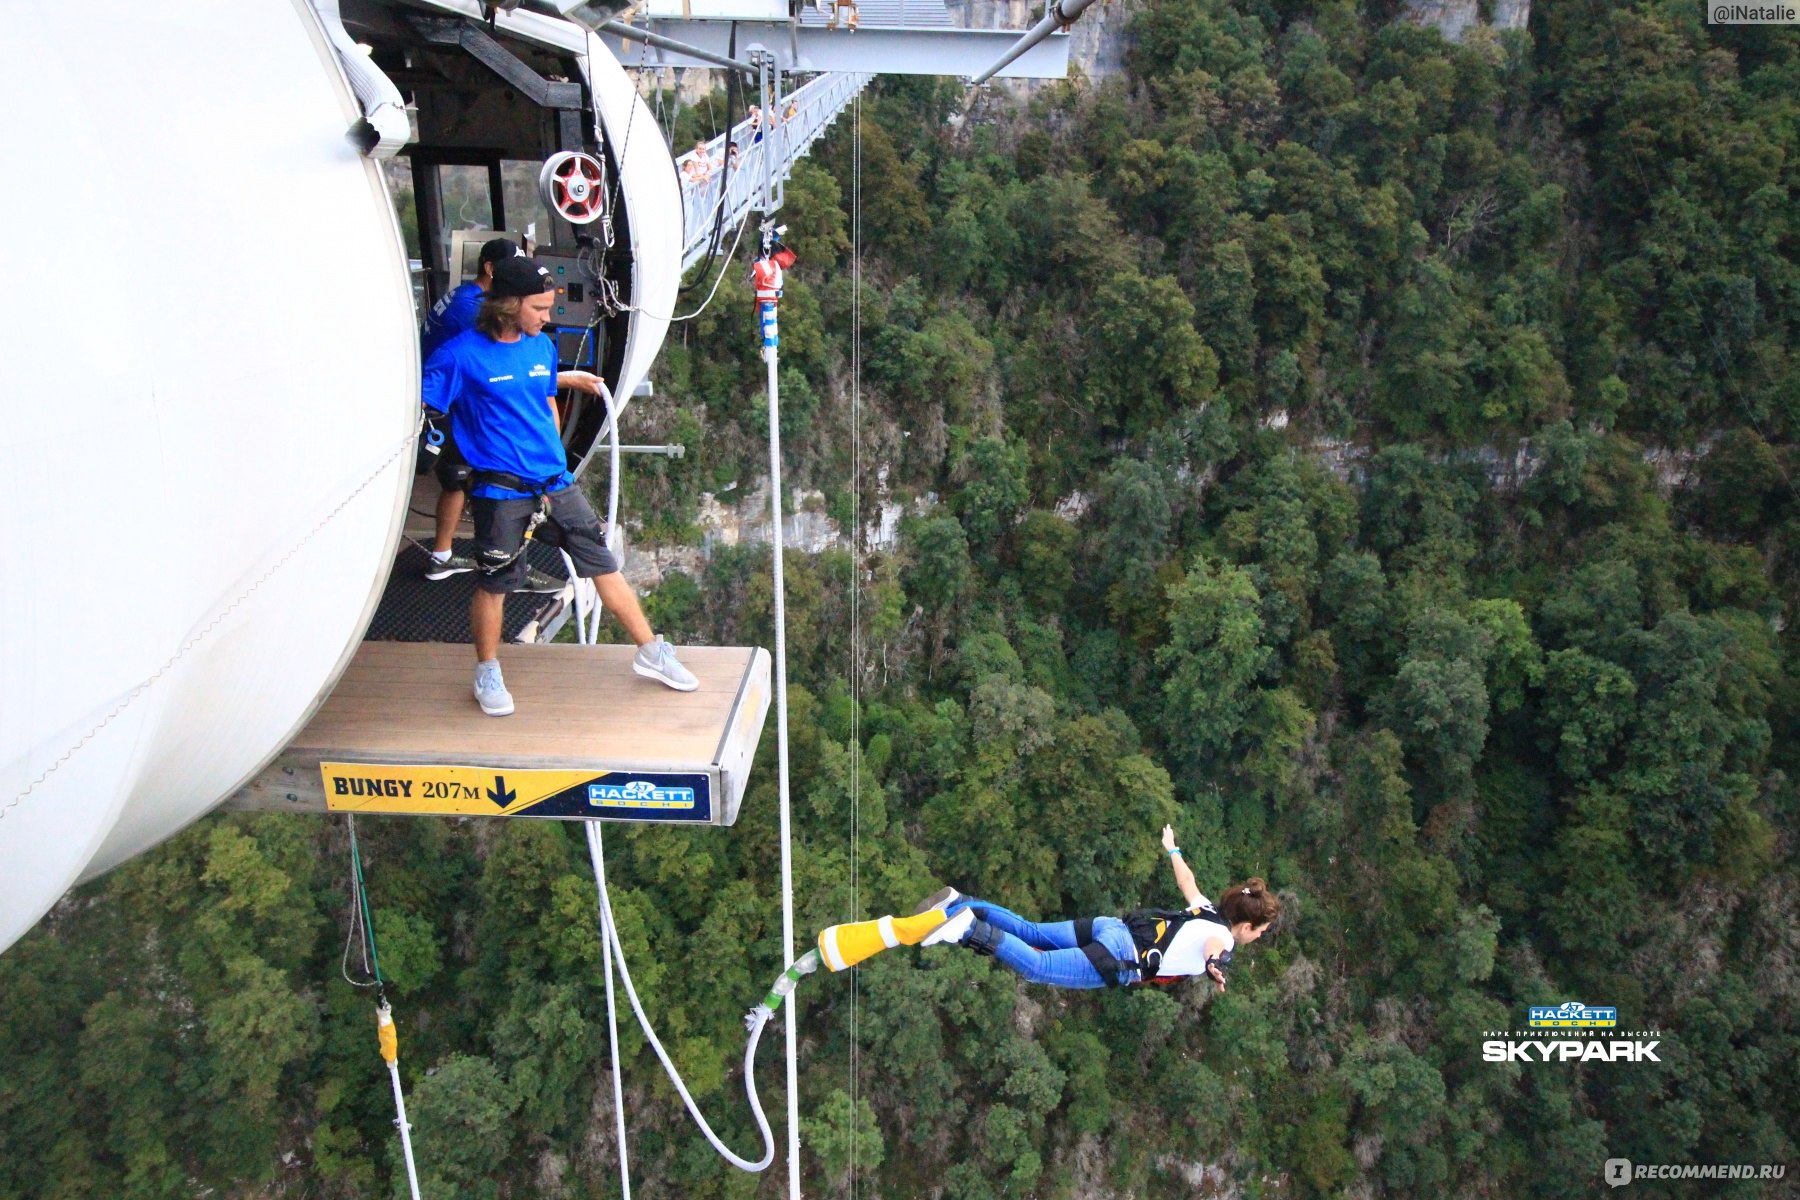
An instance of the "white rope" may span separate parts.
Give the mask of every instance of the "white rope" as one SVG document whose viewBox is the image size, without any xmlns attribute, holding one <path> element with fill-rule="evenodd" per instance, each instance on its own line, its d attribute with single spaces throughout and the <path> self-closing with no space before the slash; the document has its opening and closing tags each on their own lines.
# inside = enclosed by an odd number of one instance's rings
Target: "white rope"
<svg viewBox="0 0 1800 1200">
<path fill-rule="evenodd" d="M 411 1200 L 420 1200 L 420 1192 L 410 1136 L 411 1128 L 407 1115 L 397 1061 L 387 1063 L 398 1117 L 394 1123 L 400 1134 L 404 1161 L 408 1177 Z"/>
<path fill-rule="evenodd" d="M 673 315 L 664 316 L 656 314 L 647 314 L 641 307 L 629 306 L 628 310 L 640 313 L 655 319 L 678 323 L 694 319 L 703 313 L 714 298 L 741 241 L 743 233 L 749 222 L 749 218 L 747 214 L 740 222 L 730 250 L 724 260 L 720 265 L 718 274 L 705 300 L 691 312 L 677 316 Z"/>
<path fill-rule="evenodd" d="M 590 645 L 593 641 L 589 634 L 588 619 L 591 607 L 597 606 L 597 595 L 592 593 L 592 586 L 590 582 L 577 574 L 577 569 L 567 550 L 559 547 L 559 551 L 572 584 L 574 597 L 576 634 L 577 644 Z"/>
<path fill-rule="evenodd" d="M 764 350 L 767 372 L 772 530 L 772 558 L 777 726 L 780 857 L 782 900 L 783 962 L 794 962 L 790 789 L 785 621 L 785 594 L 782 513 L 782 472 L 779 416 L 778 345 L 766 343 Z M 787 1095 L 789 1200 L 799 1200 L 799 1123 L 797 1069 L 797 1004 L 788 1004 L 784 1012 Z"/>
<path fill-rule="evenodd" d="M 861 208 L 862 162 L 861 91 L 852 100 L 853 146 L 851 408 L 852 480 L 851 581 L 851 845 L 850 849 L 851 921 L 860 920 L 860 774 L 861 634 L 860 611 L 861 548 L 860 365 Z M 858 1194 L 859 1145 L 857 1120 L 860 1091 L 859 998 L 860 972 L 853 972 L 850 984 L 850 1119 L 849 1134 L 850 1194 L 853 1200 Z"/>
<path fill-rule="evenodd" d="M 407 1116 L 398 1066 L 398 1040 L 391 1009 L 378 968 L 378 952 L 362 874 L 353 813 L 345 816 L 351 854 L 352 938 L 360 930 L 364 972 L 373 976 L 365 983 L 350 978 L 347 968 L 349 949 L 347 944 L 343 966 L 344 979 L 356 987 L 376 987 L 378 1040 L 381 1054 L 388 1066 L 397 1115 L 394 1124 L 399 1132 L 409 1184 L 411 1200 L 421 1200 L 410 1134 L 412 1128 Z"/>
<path fill-rule="evenodd" d="M 618 516 L 621 482 L 620 478 L 621 458 L 618 423 L 619 413 L 616 399 L 602 378 L 599 383 L 602 398 L 607 409 L 610 432 L 610 473 L 606 536 L 608 549 L 617 555 L 619 551 Z"/>
<path fill-rule="evenodd" d="M 353 859 L 350 875 L 350 915 L 345 946 L 340 964 L 340 973 L 346 982 L 356 988 L 372 988 L 378 986 L 378 981 L 374 979 L 370 962 L 367 938 L 362 925 L 362 898 L 360 884 Z M 352 977 L 349 971 L 350 959 L 353 944 L 361 954 L 363 979 L 359 980 Z M 354 833 L 354 814 L 346 814 L 353 837 Z"/>
<path fill-rule="evenodd" d="M 598 882 L 606 1001 L 616 1120 L 616 1135 L 618 1150 L 621 1188 L 623 1200 L 630 1200 L 631 1194 L 625 1121 L 614 985 L 613 920 L 604 885 L 604 859 L 597 832 L 598 823 L 590 824 L 589 840 Z"/>
<path fill-rule="evenodd" d="M 623 569 L 622 540 L 619 524 L 619 511 L 622 482 L 621 457 L 619 435 L 619 407 L 605 380 L 599 382 L 602 397 L 607 409 L 607 420 L 610 433 L 609 474 L 609 491 L 605 537 L 608 550 L 613 553 L 621 570 Z M 594 602 L 589 612 L 590 625 L 586 640 L 591 644 L 599 643 L 602 607 L 596 585 L 589 583 L 594 590 Z"/>
<path fill-rule="evenodd" d="M 755 1089 L 753 1071 L 755 1053 L 769 1010 L 762 1007 L 753 1011 L 744 1061 L 745 1089 L 764 1144 L 764 1155 L 754 1163 L 733 1153 L 717 1136 L 699 1110 L 644 1012 L 635 990 L 618 936 L 607 890 L 601 822 L 587 820 L 585 827 L 595 877 L 604 938 L 611 947 L 628 1000 L 646 1037 L 691 1116 L 714 1149 L 732 1165 L 748 1172 L 760 1172 L 772 1164 L 774 1153 L 772 1131 Z M 617 1072 L 615 1066 L 615 1095 L 620 1095 Z"/>
<path fill-rule="evenodd" d="M 617 401 L 602 378 L 599 382 L 601 396 L 607 412 L 607 427 L 610 431 L 610 474 L 606 529 L 606 547 L 618 557 L 620 544 L 618 521 L 621 480 L 621 449 L 619 439 Z M 577 642 L 582 645 L 598 644 L 603 607 L 593 581 L 579 575 L 572 559 L 566 550 L 561 550 L 562 559 L 574 590 Z"/>
<path fill-rule="evenodd" d="M 590 846 L 594 850 L 600 914 L 609 1046 L 612 1069 L 621 1193 L 624 1200 L 631 1199 L 628 1144 L 625 1122 L 614 981 L 612 916 L 604 891 L 603 858 L 596 836 L 590 832 Z M 572 559 L 565 549 L 561 552 L 575 590 L 577 641 L 583 645 L 597 644 L 602 607 L 597 589 L 590 580 L 578 576 Z M 617 520 L 620 486 L 620 453 L 616 401 L 603 379 L 599 386 L 607 409 L 611 440 L 609 495 L 606 538 L 609 550 L 617 551 Z"/>
</svg>

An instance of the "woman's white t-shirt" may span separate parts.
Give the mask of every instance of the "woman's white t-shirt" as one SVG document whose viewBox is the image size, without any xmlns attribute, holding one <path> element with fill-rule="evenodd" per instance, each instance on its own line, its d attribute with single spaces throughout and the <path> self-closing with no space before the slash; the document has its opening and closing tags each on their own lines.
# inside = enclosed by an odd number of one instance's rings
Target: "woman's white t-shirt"
<svg viewBox="0 0 1800 1200">
<path fill-rule="evenodd" d="M 1188 911 L 1201 914 L 1181 925 L 1157 966 L 1156 975 L 1168 977 L 1205 974 L 1210 944 L 1214 957 L 1229 951 L 1235 945 L 1229 927 L 1206 910 L 1197 907 Z"/>
</svg>

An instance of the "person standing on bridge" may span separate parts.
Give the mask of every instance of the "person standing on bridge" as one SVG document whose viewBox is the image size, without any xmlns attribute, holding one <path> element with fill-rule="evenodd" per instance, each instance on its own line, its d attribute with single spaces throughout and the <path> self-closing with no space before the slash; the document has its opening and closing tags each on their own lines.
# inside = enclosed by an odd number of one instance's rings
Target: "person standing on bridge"
<svg viewBox="0 0 1800 1200">
<path fill-rule="evenodd" d="M 632 670 L 682 692 L 695 690 L 699 683 L 660 636 L 655 635 L 605 542 L 600 521 L 570 473 L 558 426 L 557 388 L 569 387 L 598 396 L 603 388 L 599 377 L 584 371 L 557 372 L 556 344 L 542 332 L 551 314 L 555 286 L 547 270 L 528 258 L 514 257 L 498 263 L 472 329 L 447 341 L 426 363 L 422 388 L 427 409 L 449 413 L 455 436 L 473 470 L 471 496 L 476 536 L 477 588 L 472 599 L 470 620 L 477 661 L 473 694 L 487 715 L 504 717 L 515 710 L 497 658 L 506 593 L 518 589 L 526 574 L 525 543 L 533 535 L 566 550 L 580 575 L 592 579 L 601 600 L 639 647 Z"/>
<path fill-rule="evenodd" d="M 829 32 L 837 29 L 844 10 L 848 9 L 848 28 L 852 33 L 857 30 L 859 22 L 859 10 L 856 0 L 831 0 L 832 5 L 830 20 L 826 27 Z"/>
<path fill-rule="evenodd" d="M 706 141 L 702 139 L 696 141 L 691 155 L 683 168 L 683 172 L 690 184 L 697 188 L 702 187 L 711 179 L 714 169 Z"/>
</svg>

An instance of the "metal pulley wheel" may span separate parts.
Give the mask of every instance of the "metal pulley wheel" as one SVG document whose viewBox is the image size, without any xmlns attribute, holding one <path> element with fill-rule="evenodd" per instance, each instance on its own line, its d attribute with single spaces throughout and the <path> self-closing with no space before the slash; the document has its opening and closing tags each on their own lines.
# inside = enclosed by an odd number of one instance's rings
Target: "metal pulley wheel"
<svg viewBox="0 0 1800 1200">
<path fill-rule="evenodd" d="M 544 164 L 538 181 L 541 199 L 549 209 L 572 224 L 585 226 L 604 215 L 604 166 L 595 156 L 575 151 L 563 151 L 551 156 Z"/>
</svg>

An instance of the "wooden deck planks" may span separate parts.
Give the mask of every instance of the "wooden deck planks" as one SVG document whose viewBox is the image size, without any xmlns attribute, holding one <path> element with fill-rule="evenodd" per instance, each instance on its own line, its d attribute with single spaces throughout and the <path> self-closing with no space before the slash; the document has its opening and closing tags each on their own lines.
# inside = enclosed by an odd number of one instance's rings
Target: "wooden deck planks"
<svg viewBox="0 0 1800 1200">
<path fill-rule="evenodd" d="M 629 759 L 692 763 L 712 762 L 754 651 L 746 648 L 695 647 L 680 652 L 701 685 L 695 693 L 678 693 L 630 671 L 633 646 L 506 646 L 500 657 L 518 708 L 513 716 L 491 719 L 480 712 L 470 693 L 473 665 L 469 646 L 426 643 L 368 642 L 361 648 L 334 691 L 289 750 L 373 759 L 404 755 L 407 761 L 546 758 L 568 763 Z"/>
</svg>

